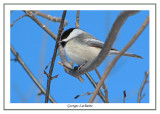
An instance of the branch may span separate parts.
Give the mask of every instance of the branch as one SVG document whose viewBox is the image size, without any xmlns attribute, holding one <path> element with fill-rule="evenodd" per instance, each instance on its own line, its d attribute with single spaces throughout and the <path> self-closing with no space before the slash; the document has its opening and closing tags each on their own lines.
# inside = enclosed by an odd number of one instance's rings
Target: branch
<svg viewBox="0 0 160 114">
<path fill-rule="evenodd" d="M 57 36 L 53 33 L 51 32 L 53 31 L 51 31 L 43 24 L 37 19 L 31 10 L 24 10 L 25 13 L 34 21 L 43 29 L 55 40 L 57 40 Z M 67 62 L 65 62 L 64 61 L 65 64 L 64 65 L 72 69 L 71 72 L 73 70 L 71 65 L 70 64 L 66 58 L 66 56 L 65 55 L 64 50 L 61 45 L 58 46 L 61 48 L 58 49 L 62 56 L 61 55 L 62 59 L 65 61 L 65 60 L 66 59 Z M 82 77 L 81 76 L 77 76 L 79 77 L 75 77 L 78 79 L 82 82 L 84 81 Z M 67 73 L 68 71 L 68 70 L 64 68 Z M 63 58 L 64 57 L 65 58 L 65 59 L 64 59 Z"/>
<path fill-rule="evenodd" d="M 78 95 L 75 97 L 74 98 L 76 99 L 80 97 L 80 96 L 89 95 L 93 93 L 94 92 L 89 92 L 82 94 Z"/>
<path fill-rule="evenodd" d="M 97 87 L 94 92 L 92 96 L 89 101 L 89 103 L 92 103 L 100 88 L 104 82 L 110 72 L 118 60 L 124 53 L 126 51 L 127 51 L 130 46 L 136 41 L 139 36 L 143 31 L 148 24 L 149 22 L 149 15 L 146 20 L 144 22 L 140 28 L 131 40 L 123 49 L 123 50 L 120 51 L 118 55 L 117 53 L 117 55 L 108 67 L 104 73 L 102 77 L 97 86 Z"/>
<path fill-rule="evenodd" d="M 85 73 L 85 74 L 94 87 L 95 89 L 97 86 L 97 85 L 93 79 L 90 75 L 89 73 Z M 98 94 L 103 101 L 104 102 L 105 102 L 105 98 L 101 90 L 100 89 Z"/>
<path fill-rule="evenodd" d="M 28 14 L 26 14 L 22 16 L 15 20 L 10 26 L 10 27 L 14 27 L 12 26 L 19 20 L 26 16 L 28 16 Z"/>
<path fill-rule="evenodd" d="M 90 63 L 88 61 L 83 67 L 82 66 L 80 70 L 65 70 L 66 72 L 67 73 L 75 77 L 79 77 L 79 76 L 84 74 L 85 73 L 95 69 L 96 68 L 102 63 L 107 56 L 114 42 L 115 41 L 119 31 L 120 31 L 120 29 L 125 22 L 129 16 L 133 15 L 139 12 L 140 11 L 124 11 L 122 12 L 121 12 L 119 16 L 118 16 L 111 29 L 106 41 L 105 40 L 104 46 L 99 54 L 95 60 Z M 61 49 L 62 47 L 60 43 L 59 50 L 60 56 L 63 64 L 68 65 L 69 63 L 67 59 L 64 55 L 64 49 Z M 70 66 L 70 65 L 68 66 L 69 68 Z"/>
<path fill-rule="evenodd" d="M 62 18 L 58 17 L 54 17 L 50 15 L 48 15 L 39 11 L 35 10 L 32 10 L 35 14 L 42 17 L 54 22 L 61 22 Z M 64 20 L 64 27 L 68 25 L 68 21 L 66 20 Z"/>
<path fill-rule="evenodd" d="M 25 13 L 34 21 L 43 29 L 55 40 L 57 39 L 57 36 L 51 31 L 49 30 L 51 29 L 49 29 L 42 23 L 38 20 L 31 10 L 24 10 Z"/>
<path fill-rule="evenodd" d="M 24 62 L 20 56 L 12 46 L 11 44 L 10 47 L 10 48 L 12 52 L 15 56 L 20 64 L 21 64 L 24 69 L 28 74 L 32 80 L 33 80 L 36 85 L 40 90 L 42 93 L 46 94 L 46 91 L 45 90 L 39 82 L 31 72 L 27 66 L 26 66 Z M 52 103 L 56 103 L 54 99 L 49 95 L 49 99 Z"/>
<path fill-rule="evenodd" d="M 106 87 L 105 83 L 103 83 L 102 86 L 104 90 L 105 96 L 105 103 L 109 103 L 108 98 L 108 94 L 107 85 Z M 99 78 L 100 80 L 101 78 L 101 76 L 98 70 L 96 68 L 95 71 L 97 74 Z"/>
<path fill-rule="evenodd" d="M 142 84 L 138 94 L 138 103 L 140 103 L 142 98 L 146 95 L 145 94 L 141 95 L 143 90 L 146 83 L 148 83 L 147 79 L 149 75 L 149 69 L 148 72 L 145 72 L 145 76 Z"/>
<path fill-rule="evenodd" d="M 76 23 L 75 27 L 76 25 L 76 28 L 79 28 L 79 18 L 80 10 L 77 10 Z"/>
<path fill-rule="evenodd" d="M 64 23 L 64 21 L 66 14 L 66 10 L 64 10 L 62 17 L 62 19 L 59 27 L 57 41 L 56 39 L 56 43 L 53 55 L 51 63 L 51 68 L 50 66 L 49 74 L 47 82 L 47 88 L 46 92 L 45 103 L 48 103 L 50 88 L 50 84 L 52 79 L 51 75 L 52 77 L 52 74 L 53 70 L 56 57 L 58 46 L 58 44 L 60 40 L 61 34 L 64 28 L 63 29 L 64 25 L 63 27 Z"/>
<path fill-rule="evenodd" d="M 125 103 L 126 95 L 126 91 L 124 89 L 123 94 L 123 103 Z"/>
</svg>

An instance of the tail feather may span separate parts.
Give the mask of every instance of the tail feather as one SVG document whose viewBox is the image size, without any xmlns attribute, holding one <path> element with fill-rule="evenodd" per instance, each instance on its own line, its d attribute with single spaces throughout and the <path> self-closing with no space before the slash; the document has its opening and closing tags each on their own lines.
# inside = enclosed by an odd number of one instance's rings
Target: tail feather
<svg viewBox="0 0 160 114">
<path fill-rule="evenodd" d="M 125 56 L 133 57 L 138 58 L 144 59 L 143 58 L 143 57 L 138 55 L 126 52 L 122 55 Z M 109 51 L 109 55 L 116 54 L 120 53 L 119 52 L 118 50 L 112 48 L 110 52 Z"/>
<path fill-rule="evenodd" d="M 139 58 L 143 59 L 143 57 L 135 54 L 129 53 L 125 52 L 127 53 L 124 53 L 124 56 L 135 57 L 135 58 Z"/>
</svg>

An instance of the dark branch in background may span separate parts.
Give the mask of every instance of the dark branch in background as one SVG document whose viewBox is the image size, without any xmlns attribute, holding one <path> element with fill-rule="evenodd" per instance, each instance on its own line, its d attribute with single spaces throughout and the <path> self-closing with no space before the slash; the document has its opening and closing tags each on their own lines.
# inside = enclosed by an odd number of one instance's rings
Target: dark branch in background
<svg viewBox="0 0 160 114">
<path fill-rule="evenodd" d="M 104 90 L 105 96 L 105 103 L 109 103 L 108 98 L 108 94 L 107 85 L 106 87 L 105 83 L 103 83 L 102 86 Z M 95 70 L 95 71 L 98 76 L 100 80 L 101 78 L 101 76 L 98 70 L 96 68 Z"/>
<path fill-rule="evenodd" d="M 118 55 L 117 53 L 117 55 L 105 71 L 102 77 L 97 86 L 97 87 L 94 92 L 92 96 L 89 101 L 89 103 L 92 103 L 100 88 L 104 82 L 110 72 L 116 63 L 119 59 L 125 52 L 126 51 L 127 51 L 130 46 L 136 41 L 139 36 L 143 31 L 145 29 L 149 22 L 149 15 L 146 20 L 144 22 L 140 28 L 134 36 L 130 41 L 119 53 Z"/>
<path fill-rule="evenodd" d="M 75 27 L 76 25 L 76 28 L 79 28 L 79 18 L 80 10 L 77 10 L 76 23 Z"/>
<path fill-rule="evenodd" d="M 94 87 L 95 89 L 97 85 L 93 79 L 90 75 L 89 73 L 85 73 L 85 74 Z M 104 102 L 105 102 L 105 98 L 101 90 L 100 89 L 98 94 L 103 101 Z"/>
<path fill-rule="evenodd" d="M 31 10 L 24 10 L 25 13 L 34 21 L 43 29 L 55 40 L 57 39 L 57 36 L 51 31 L 49 30 L 51 29 L 49 29 L 42 23 L 38 20 Z"/>
<path fill-rule="evenodd" d="M 21 64 L 24 69 L 28 74 L 32 80 L 33 80 L 36 85 L 40 90 L 41 92 L 45 94 L 47 92 L 45 90 L 39 82 L 31 72 L 27 66 L 26 66 L 24 62 L 20 56 L 15 50 L 12 46 L 11 44 L 10 47 L 10 48 L 12 52 L 15 56 L 20 64 Z M 56 103 L 54 99 L 49 95 L 49 99 L 52 103 Z"/>
<path fill-rule="evenodd" d="M 142 98 L 146 95 L 144 93 L 142 96 L 142 92 L 146 83 L 148 83 L 147 79 L 149 75 L 149 69 L 148 72 L 145 72 L 145 76 L 142 84 L 138 94 L 138 103 L 140 103 Z"/>
<path fill-rule="evenodd" d="M 124 89 L 123 94 L 123 103 L 125 103 L 126 95 L 126 91 Z"/>
<path fill-rule="evenodd" d="M 28 14 L 26 14 L 20 17 L 11 24 L 10 23 L 10 27 L 14 27 L 12 26 L 19 20 L 26 16 L 28 16 Z"/>
<path fill-rule="evenodd" d="M 49 76 L 46 77 L 48 77 L 47 84 L 47 88 L 46 92 L 45 103 L 48 103 L 50 89 L 50 85 L 52 78 L 52 74 L 53 70 L 56 57 L 58 46 L 60 40 L 61 34 L 64 28 L 63 29 L 64 25 L 64 20 L 66 15 L 66 11 L 67 10 L 63 11 L 62 19 L 59 27 L 57 41 L 56 39 L 56 43 L 53 55 L 50 68 L 49 72 Z"/>
<path fill-rule="evenodd" d="M 86 63 L 80 70 L 65 70 L 67 73 L 75 77 L 79 77 L 79 76 L 84 74 L 85 73 L 95 69 L 96 68 L 102 63 L 107 56 L 114 42 L 115 41 L 119 31 L 120 31 L 120 29 L 129 16 L 131 16 L 139 12 L 140 11 L 124 11 L 122 12 L 121 12 L 119 16 L 118 16 L 111 29 L 106 41 L 105 40 L 104 46 L 99 54 L 95 60 L 90 63 Z M 64 53 L 64 49 L 61 49 L 62 47 L 60 43 L 59 50 L 60 56 L 63 64 L 67 66 L 69 63 L 67 59 L 64 55 L 65 55 Z"/>
<path fill-rule="evenodd" d="M 35 10 L 32 10 L 35 14 L 42 17 L 54 22 L 61 22 L 62 18 L 60 17 L 54 17 L 50 15 L 48 15 L 39 11 Z M 68 21 L 66 20 L 64 20 L 64 27 L 68 25 Z"/>
</svg>

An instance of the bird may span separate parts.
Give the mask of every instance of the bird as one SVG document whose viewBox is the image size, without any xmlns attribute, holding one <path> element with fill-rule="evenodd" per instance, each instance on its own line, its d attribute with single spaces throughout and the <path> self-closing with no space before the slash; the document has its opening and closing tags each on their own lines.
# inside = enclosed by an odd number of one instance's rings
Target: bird
<svg viewBox="0 0 160 114">
<path fill-rule="evenodd" d="M 60 41 L 61 44 L 64 49 L 65 53 L 69 59 L 71 61 L 79 66 L 86 64 L 88 62 L 92 62 L 99 54 L 105 43 L 99 40 L 89 33 L 81 29 L 74 28 L 70 28 L 68 29 L 62 33 Z M 137 58 L 143 59 L 143 57 L 132 53 L 125 52 L 123 55 L 123 56 L 127 56 Z M 119 53 L 119 51 L 117 49 L 111 48 L 108 54 L 109 55 L 115 55 Z"/>
</svg>

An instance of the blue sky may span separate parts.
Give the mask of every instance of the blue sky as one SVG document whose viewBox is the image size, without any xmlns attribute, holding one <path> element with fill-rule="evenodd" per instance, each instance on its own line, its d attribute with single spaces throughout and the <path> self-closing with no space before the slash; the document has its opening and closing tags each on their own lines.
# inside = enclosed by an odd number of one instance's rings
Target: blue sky
<svg viewBox="0 0 160 114">
<path fill-rule="evenodd" d="M 127 52 L 130 52 L 141 56 L 145 59 L 140 59 L 129 57 L 121 57 L 115 66 L 110 73 L 105 83 L 108 89 L 109 101 L 111 103 L 123 103 L 123 91 L 126 90 L 127 97 L 126 98 L 126 103 L 137 103 L 138 93 L 141 85 L 144 78 L 145 71 L 148 71 L 149 67 L 149 24 L 144 31 L 140 36 L 136 42 L 131 46 Z M 42 29 L 32 20 L 28 17 L 24 17 L 17 22 L 15 24 L 11 29 L 11 44 L 19 54 L 25 63 L 34 75 L 40 82 L 45 89 L 47 82 L 47 77 L 42 73 L 45 67 L 51 60 L 53 53 L 55 45 L 55 41 Z M 50 93 L 57 103 L 87 103 L 92 95 L 87 95 L 79 97 L 78 99 L 74 99 L 75 96 L 88 92 L 93 92 L 94 88 L 85 75 L 81 76 L 86 80 L 82 83 L 75 78 L 65 73 L 63 67 L 58 64 L 58 61 L 60 61 L 59 55 L 56 59 L 55 66 L 53 70 L 53 76 L 59 73 L 59 77 L 53 80 L 52 79 Z M 23 102 L 32 103 L 39 102 L 44 103 L 45 99 L 45 95 L 38 96 L 39 90 L 25 71 L 18 62 L 11 61 L 11 82 L 11 103 L 19 103 Z M 108 34 L 116 18 L 121 11 L 98 10 L 96 11 L 82 10 L 84 11 L 80 11 L 80 28 L 91 34 L 101 41 L 105 41 Z M 128 19 L 121 29 L 113 46 L 115 49 L 121 50 L 131 39 L 133 37 L 149 14 L 149 11 L 141 11 L 135 15 L 128 18 Z M 67 11 L 66 19 L 70 23 L 63 29 L 67 30 L 69 28 L 75 27 L 76 15 L 76 11 Z M 39 16 L 36 17 L 52 31 L 57 35 L 59 23 L 55 23 L 47 20 Z M 110 56 L 97 68 L 102 76 L 108 65 L 115 56 Z M 21 16 L 25 14 L 23 11 L 12 11 L 10 22 L 12 22 Z M 140 101 L 144 103 L 149 103 L 149 84 L 146 84 L 143 92 L 147 95 Z M 42 11 L 42 12 L 53 16 L 60 17 L 62 16 L 63 11 Z M 95 83 L 99 81 L 98 77 L 94 71 L 89 72 L 95 81 Z M 98 95 L 94 102 L 103 102 Z M 11 59 L 14 59 L 16 57 L 11 53 Z M 49 72 L 49 68 L 45 71 Z"/>
</svg>

